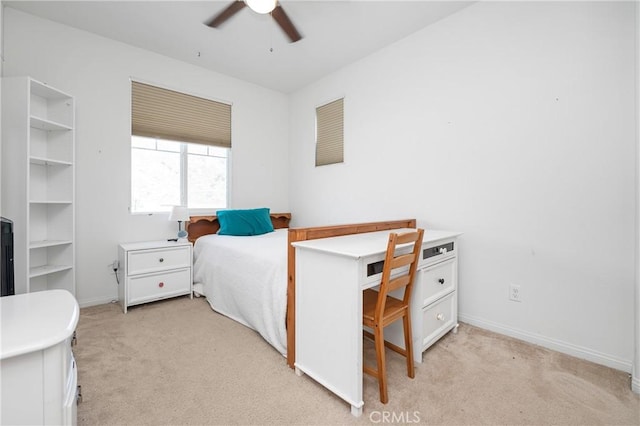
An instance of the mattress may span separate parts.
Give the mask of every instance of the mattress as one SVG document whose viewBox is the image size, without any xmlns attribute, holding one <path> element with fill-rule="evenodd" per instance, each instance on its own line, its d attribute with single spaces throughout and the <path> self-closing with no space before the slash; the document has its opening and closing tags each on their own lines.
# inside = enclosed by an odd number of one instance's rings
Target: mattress
<svg viewBox="0 0 640 426">
<path fill-rule="evenodd" d="M 197 239 L 194 249 L 194 284 L 197 292 L 205 296 L 212 309 L 256 331 L 282 355 L 286 356 L 287 335 L 286 330 L 287 280 L 287 251 L 288 229 L 277 229 L 273 232 L 257 236 L 240 236 L 206 235 Z"/>
</svg>

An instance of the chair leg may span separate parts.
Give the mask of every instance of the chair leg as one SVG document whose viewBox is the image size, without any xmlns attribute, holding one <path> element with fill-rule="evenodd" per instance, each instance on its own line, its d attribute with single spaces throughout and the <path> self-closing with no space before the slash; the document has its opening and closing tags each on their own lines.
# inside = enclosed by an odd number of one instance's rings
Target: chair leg
<svg viewBox="0 0 640 426">
<path fill-rule="evenodd" d="M 403 323 L 405 344 L 407 367 L 407 371 L 408 377 L 413 378 L 415 377 L 414 364 L 413 353 L 412 334 L 410 317 L 410 313 L 408 311 L 403 317 Z"/>
<path fill-rule="evenodd" d="M 380 401 L 385 405 L 388 401 L 387 387 L 386 378 L 386 374 L 385 351 L 383 327 L 377 326 L 374 331 L 375 335 L 375 343 L 377 359 L 377 366 L 379 387 L 380 397 Z"/>
</svg>

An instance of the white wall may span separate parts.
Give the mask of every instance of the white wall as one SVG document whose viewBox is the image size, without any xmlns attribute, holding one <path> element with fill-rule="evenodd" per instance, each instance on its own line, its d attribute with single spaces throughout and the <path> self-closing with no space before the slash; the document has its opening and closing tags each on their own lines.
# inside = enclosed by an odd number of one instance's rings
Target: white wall
<svg viewBox="0 0 640 426">
<path fill-rule="evenodd" d="M 462 231 L 460 266 L 460 320 L 631 372 L 633 358 L 635 169 L 634 52 L 634 3 L 558 2 L 480 2 L 291 95 L 291 206 L 298 226 L 417 217 L 421 226 Z M 345 164 L 314 168 L 314 107 L 341 95 L 345 96 Z M 522 303 L 508 301 L 508 284 L 521 285 Z"/>
<path fill-rule="evenodd" d="M 277 211 L 288 211 L 288 100 L 285 95 L 143 50 L 7 8 L 5 12 L 5 76 L 27 75 L 76 96 L 76 204 L 76 231 L 77 297 L 81 305 L 101 303 L 117 298 L 117 285 L 108 265 L 117 258 L 117 245 L 121 242 L 172 238 L 175 234 L 177 223 L 167 221 L 168 215 L 131 215 L 128 211 L 130 200 L 130 77 L 201 96 L 232 102 L 232 186 L 232 205 L 236 207 L 268 206 Z"/>
<path fill-rule="evenodd" d="M 634 311 L 635 315 L 635 348 L 632 379 L 632 390 L 640 395 L 640 119 L 636 119 L 636 218 L 635 216 L 636 224 L 635 235 L 636 239 L 635 254 L 635 307 Z M 635 1 L 635 28 L 636 32 L 635 36 L 636 84 L 635 90 L 636 100 L 636 117 L 640 116 L 640 2 Z"/>
</svg>

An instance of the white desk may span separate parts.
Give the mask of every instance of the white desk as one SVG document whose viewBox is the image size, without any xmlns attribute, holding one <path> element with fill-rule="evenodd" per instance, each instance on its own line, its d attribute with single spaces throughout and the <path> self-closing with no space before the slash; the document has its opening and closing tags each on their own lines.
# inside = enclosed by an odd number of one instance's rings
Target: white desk
<svg viewBox="0 0 640 426">
<path fill-rule="evenodd" d="M 362 387 L 362 290 L 379 285 L 381 278 L 381 262 L 384 258 L 390 232 L 406 232 L 410 229 L 398 229 L 305 241 L 292 243 L 296 250 L 296 353 L 295 367 L 298 375 L 305 373 L 349 403 L 354 416 L 361 415 L 363 406 Z M 455 232 L 427 230 L 425 232 L 411 306 L 414 351 L 416 362 L 422 362 L 422 352 L 450 330 L 457 326 L 457 237 L 461 234 Z M 404 348 L 402 328 L 393 325 L 385 329 L 385 338 Z"/>
</svg>

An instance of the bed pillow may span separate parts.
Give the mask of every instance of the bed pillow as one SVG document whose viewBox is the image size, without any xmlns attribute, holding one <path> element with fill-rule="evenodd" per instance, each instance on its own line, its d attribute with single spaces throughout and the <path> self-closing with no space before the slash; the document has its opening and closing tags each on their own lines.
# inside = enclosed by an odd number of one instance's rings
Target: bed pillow
<svg viewBox="0 0 640 426">
<path fill-rule="evenodd" d="M 255 209 L 247 209 L 221 210 L 217 212 L 217 216 L 220 226 L 219 235 L 246 236 L 260 235 L 275 231 L 270 217 L 270 208 L 257 208 Z"/>
</svg>

